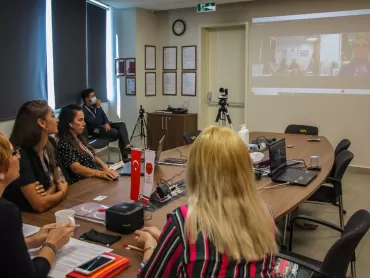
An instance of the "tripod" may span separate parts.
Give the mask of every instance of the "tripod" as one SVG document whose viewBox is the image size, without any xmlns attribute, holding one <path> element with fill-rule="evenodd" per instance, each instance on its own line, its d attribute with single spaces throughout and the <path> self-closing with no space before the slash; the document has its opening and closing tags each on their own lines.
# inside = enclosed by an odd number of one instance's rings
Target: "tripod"
<svg viewBox="0 0 370 278">
<path fill-rule="evenodd" d="M 230 124 L 231 129 L 234 129 L 232 123 L 232 121 L 227 109 L 226 105 L 228 105 L 227 103 L 221 102 L 218 104 L 221 106 L 218 110 L 218 113 L 215 122 L 218 123 L 219 126 L 226 126 L 226 121 L 227 119 L 229 126 Z"/>
<path fill-rule="evenodd" d="M 140 137 L 144 142 L 144 146 L 146 150 L 147 148 L 148 128 L 144 115 L 145 113 L 145 111 L 142 106 L 143 105 L 140 105 L 139 114 L 138 118 L 131 136 L 130 141 L 131 142 L 134 137 Z M 140 134 L 134 136 L 135 132 L 138 127 L 140 130 Z"/>
</svg>

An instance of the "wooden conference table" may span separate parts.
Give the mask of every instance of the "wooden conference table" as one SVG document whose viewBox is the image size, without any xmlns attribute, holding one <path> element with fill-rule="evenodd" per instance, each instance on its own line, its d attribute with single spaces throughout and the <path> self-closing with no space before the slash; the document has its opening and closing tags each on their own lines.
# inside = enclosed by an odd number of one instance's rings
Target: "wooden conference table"
<svg viewBox="0 0 370 278">
<path fill-rule="evenodd" d="M 287 149 L 287 155 L 288 159 L 304 159 L 307 165 L 310 163 L 310 156 L 316 155 L 321 157 L 319 161 L 322 171 L 318 173 L 318 177 L 307 187 L 294 186 L 273 188 L 259 191 L 264 201 L 272 208 L 276 220 L 292 211 L 313 194 L 326 179 L 332 167 L 334 159 L 334 152 L 332 146 L 325 137 L 320 137 L 322 142 L 308 142 L 307 138 L 313 138 L 313 136 L 297 135 L 272 133 L 252 132 L 250 135 L 251 139 L 255 139 L 259 136 L 264 136 L 268 138 L 286 139 L 286 144 L 292 144 L 293 148 Z M 67 209 L 86 202 L 94 202 L 93 199 L 100 195 L 109 196 L 100 203 L 107 205 L 114 205 L 121 202 L 131 202 L 129 197 L 130 193 L 130 177 L 120 177 L 119 181 L 114 181 L 110 182 L 99 179 L 86 179 L 70 186 L 67 199 L 57 206 L 49 211 L 41 214 L 23 213 L 23 219 L 24 223 L 40 226 L 55 222 L 54 212 L 63 209 Z M 122 239 L 111 246 L 116 254 L 130 258 L 131 262 L 131 267 L 122 273 L 119 277 L 135 277 L 140 263 L 142 259 L 142 254 L 132 250 L 127 250 L 123 247 L 123 243 L 135 245 L 134 235 L 122 235 Z M 187 197 L 182 197 L 164 207 L 154 212 L 151 220 L 145 221 L 145 226 L 155 226 L 161 229 L 165 223 L 167 214 L 175 209 L 179 206 L 186 204 Z M 176 175 L 174 181 L 184 179 L 185 175 L 185 168 L 160 165 L 155 170 L 155 181 L 159 181 L 159 179 L 169 179 Z M 103 225 L 82 220 L 76 219 L 81 226 L 76 228 L 75 235 L 76 238 L 93 228 L 98 231 L 111 234 L 116 234 L 105 229 Z M 175 150 L 170 150 L 162 153 L 161 158 L 175 157 L 179 157 L 179 152 Z M 271 178 L 263 178 L 255 183 L 258 188 L 271 183 Z M 191 146 L 184 146 L 179 148 L 184 155 L 188 156 Z"/>
</svg>

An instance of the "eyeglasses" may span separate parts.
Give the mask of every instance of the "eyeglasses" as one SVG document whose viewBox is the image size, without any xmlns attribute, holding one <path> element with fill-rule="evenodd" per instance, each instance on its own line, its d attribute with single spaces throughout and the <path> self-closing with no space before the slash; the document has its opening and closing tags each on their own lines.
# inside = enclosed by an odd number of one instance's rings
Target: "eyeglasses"
<svg viewBox="0 0 370 278">
<path fill-rule="evenodd" d="M 19 160 L 21 158 L 21 154 L 20 151 L 21 153 L 21 148 L 20 147 L 16 147 L 12 153 L 12 156 L 16 156 Z"/>
</svg>

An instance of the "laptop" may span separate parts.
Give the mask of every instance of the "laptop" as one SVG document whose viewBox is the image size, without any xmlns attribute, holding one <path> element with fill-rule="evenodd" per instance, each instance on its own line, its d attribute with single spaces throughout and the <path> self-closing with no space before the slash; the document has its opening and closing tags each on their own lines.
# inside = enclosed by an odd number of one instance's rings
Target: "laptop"
<svg viewBox="0 0 370 278">
<path fill-rule="evenodd" d="M 156 153 L 155 159 L 155 163 L 157 166 L 161 154 L 164 142 L 165 136 L 164 134 L 163 136 L 159 142 L 158 147 Z M 122 170 L 119 174 L 125 176 L 130 176 L 131 174 L 131 161 L 124 164 L 124 168 Z M 145 159 L 141 159 L 140 175 L 143 176 L 144 176 L 145 172 Z"/>
<path fill-rule="evenodd" d="M 282 183 L 288 183 L 297 185 L 306 186 L 317 176 L 317 173 L 307 171 L 307 170 L 293 168 L 289 168 L 287 163 L 286 152 L 286 147 L 285 138 L 279 141 L 270 145 L 269 147 L 270 165 L 270 169 L 271 177 L 272 181 Z"/>
</svg>

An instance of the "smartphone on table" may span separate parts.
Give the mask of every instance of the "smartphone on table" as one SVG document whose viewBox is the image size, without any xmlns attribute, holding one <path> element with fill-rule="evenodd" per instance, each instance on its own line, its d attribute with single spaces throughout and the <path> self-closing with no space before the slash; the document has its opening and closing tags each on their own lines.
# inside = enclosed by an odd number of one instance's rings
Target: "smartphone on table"
<svg viewBox="0 0 370 278">
<path fill-rule="evenodd" d="M 90 275 L 96 271 L 110 264 L 116 260 L 116 258 L 115 257 L 103 254 L 79 266 L 74 269 L 77 272 L 86 275 Z"/>
</svg>

